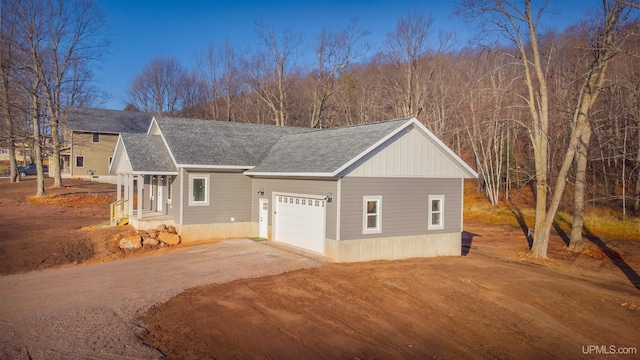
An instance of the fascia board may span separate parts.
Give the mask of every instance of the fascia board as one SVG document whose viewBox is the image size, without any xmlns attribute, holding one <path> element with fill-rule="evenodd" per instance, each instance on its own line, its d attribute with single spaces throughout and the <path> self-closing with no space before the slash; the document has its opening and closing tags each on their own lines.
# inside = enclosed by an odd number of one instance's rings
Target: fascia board
<svg viewBox="0 0 640 360">
<path fill-rule="evenodd" d="M 279 177 L 313 177 L 332 178 L 336 176 L 334 173 L 309 173 L 293 172 L 295 173 L 287 172 L 257 172 L 247 171 L 243 173 L 246 175 L 255 176 Z"/>
<path fill-rule="evenodd" d="M 421 123 L 414 118 L 413 121 L 419 129 L 421 129 L 426 135 L 440 146 L 444 150 L 460 165 L 468 172 L 471 178 L 478 178 L 478 173 L 467 164 L 454 152 L 429 130 Z"/>
<path fill-rule="evenodd" d="M 155 123 L 157 127 L 160 134 L 160 136 L 164 144 L 170 155 L 172 161 L 175 167 L 178 168 L 178 165 L 176 160 L 173 154 L 172 150 L 169 146 L 164 136 L 162 129 L 157 122 L 154 115 L 146 134 L 150 134 L 151 129 L 153 128 L 153 124 Z"/>
<path fill-rule="evenodd" d="M 122 140 L 122 136 L 120 135 L 118 135 L 118 139 L 114 148 L 114 150 L 112 154 L 112 159 L 113 159 L 109 165 L 108 173 L 111 173 L 112 168 L 114 164 L 114 160 L 116 159 L 116 154 L 119 145 L 122 145 L 123 150 L 124 148 L 124 144 Z"/>
</svg>

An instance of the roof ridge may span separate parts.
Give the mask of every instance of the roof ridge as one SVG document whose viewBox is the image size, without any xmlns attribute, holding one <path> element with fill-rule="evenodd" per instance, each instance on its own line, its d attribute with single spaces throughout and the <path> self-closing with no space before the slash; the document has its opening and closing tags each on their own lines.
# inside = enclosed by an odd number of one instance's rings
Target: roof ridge
<svg viewBox="0 0 640 360">
<path fill-rule="evenodd" d="M 316 130 L 320 130 L 324 131 L 344 129 L 359 127 L 366 126 L 375 125 L 393 122 L 407 121 L 408 120 L 414 119 L 414 117 L 405 117 L 407 118 L 402 118 L 383 120 L 370 122 L 366 123 L 356 124 L 345 126 L 341 126 L 330 128 L 314 129 Z"/>
</svg>

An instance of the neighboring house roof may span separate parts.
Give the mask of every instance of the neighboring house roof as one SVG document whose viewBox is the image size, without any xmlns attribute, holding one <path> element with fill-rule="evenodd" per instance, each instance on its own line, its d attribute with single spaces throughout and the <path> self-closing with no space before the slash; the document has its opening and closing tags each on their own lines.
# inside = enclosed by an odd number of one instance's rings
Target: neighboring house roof
<svg viewBox="0 0 640 360">
<path fill-rule="evenodd" d="M 182 166 L 218 167 L 223 166 L 245 168 L 250 168 L 258 164 L 260 160 L 281 137 L 288 134 L 314 131 L 310 128 L 282 127 L 270 125 L 175 118 L 154 118 L 166 143 L 170 150 L 177 165 Z"/>
<path fill-rule="evenodd" d="M 246 173 L 248 174 L 304 173 L 311 174 L 321 174 L 325 176 L 335 176 L 337 171 L 353 160 L 364 154 L 395 133 L 405 125 L 412 121 L 412 118 L 395 120 L 344 127 L 334 128 L 299 134 L 283 136 L 270 150 L 261 163 Z"/>
<path fill-rule="evenodd" d="M 143 173 L 150 173 L 154 172 L 167 173 L 171 173 L 178 172 L 172 160 L 168 150 L 161 137 L 157 135 L 141 134 L 121 134 L 121 139 L 126 150 L 131 166 L 132 172 Z"/>
<path fill-rule="evenodd" d="M 65 113 L 68 130 L 75 131 L 105 133 L 111 133 L 115 134 L 122 133 L 146 133 L 153 117 L 150 113 L 89 108 L 70 107 L 65 109 Z"/>
</svg>

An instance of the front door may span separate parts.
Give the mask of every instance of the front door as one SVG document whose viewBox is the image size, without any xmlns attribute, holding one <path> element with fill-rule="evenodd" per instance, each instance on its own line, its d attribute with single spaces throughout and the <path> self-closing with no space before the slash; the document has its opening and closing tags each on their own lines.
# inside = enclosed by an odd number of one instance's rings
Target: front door
<svg viewBox="0 0 640 360">
<path fill-rule="evenodd" d="M 268 215 L 269 213 L 268 208 L 269 208 L 267 199 L 260 199 L 259 202 L 259 237 L 264 238 L 268 238 Z"/>
</svg>

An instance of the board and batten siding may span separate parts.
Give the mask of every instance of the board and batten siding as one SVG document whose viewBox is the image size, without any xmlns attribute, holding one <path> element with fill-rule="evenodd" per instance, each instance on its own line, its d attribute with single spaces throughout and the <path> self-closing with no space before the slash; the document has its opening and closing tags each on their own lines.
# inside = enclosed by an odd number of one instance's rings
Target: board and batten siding
<svg viewBox="0 0 640 360">
<path fill-rule="evenodd" d="M 341 219 L 340 228 L 341 240 L 375 238 L 461 232 L 462 202 L 462 178 L 401 178 L 346 177 L 341 180 Z M 365 196 L 382 196 L 381 210 L 382 232 L 375 234 L 363 234 L 363 219 L 364 215 L 363 200 Z M 428 230 L 428 219 L 429 195 L 444 195 L 444 229 L 438 230 Z"/>
<path fill-rule="evenodd" d="M 252 192 L 253 196 L 252 203 L 252 214 L 254 222 L 258 223 L 259 217 L 259 198 L 269 199 L 269 217 L 268 224 L 272 227 L 274 214 L 273 193 L 278 193 L 299 194 L 320 196 L 324 197 L 330 192 L 333 196 L 333 202 L 326 202 L 326 230 L 325 237 L 332 239 L 336 239 L 337 207 L 336 203 L 337 185 L 337 180 L 281 179 L 254 178 Z M 260 189 L 264 190 L 264 196 L 257 195 Z"/>
<path fill-rule="evenodd" d="M 181 172 L 181 178 L 179 181 L 182 189 L 179 199 L 183 210 L 182 219 L 182 225 L 242 222 L 247 222 L 251 221 L 251 201 L 252 197 L 251 190 L 251 179 L 240 172 L 211 172 L 193 171 L 190 170 Z M 189 188 L 190 184 L 189 175 L 208 175 L 209 179 L 208 183 L 209 201 L 209 205 L 199 205 L 195 206 L 189 205 Z"/>
<path fill-rule="evenodd" d="M 346 176 L 418 177 L 455 178 L 465 178 L 469 176 L 466 170 L 446 151 L 432 139 L 428 138 L 422 131 L 412 128 L 390 140 L 375 153 L 359 162 L 346 171 Z"/>
</svg>

